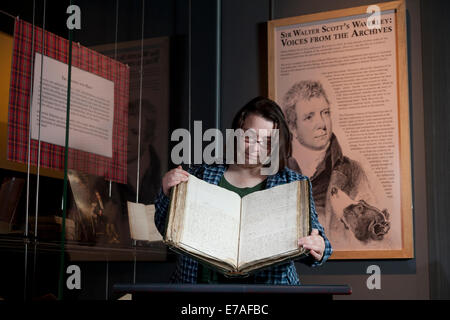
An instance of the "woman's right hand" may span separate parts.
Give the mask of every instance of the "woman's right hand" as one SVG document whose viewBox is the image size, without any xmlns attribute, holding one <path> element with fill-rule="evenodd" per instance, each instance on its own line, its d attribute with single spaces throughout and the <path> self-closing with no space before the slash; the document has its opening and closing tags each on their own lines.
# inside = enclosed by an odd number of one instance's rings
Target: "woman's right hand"
<svg viewBox="0 0 450 320">
<path fill-rule="evenodd" d="M 180 183 L 188 180 L 189 174 L 189 173 L 184 170 L 183 170 L 181 166 L 178 166 L 178 167 L 167 172 L 164 176 L 162 180 L 162 185 L 163 191 L 166 196 L 169 196 L 169 192 L 172 187 L 179 184 Z"/>
</svg>

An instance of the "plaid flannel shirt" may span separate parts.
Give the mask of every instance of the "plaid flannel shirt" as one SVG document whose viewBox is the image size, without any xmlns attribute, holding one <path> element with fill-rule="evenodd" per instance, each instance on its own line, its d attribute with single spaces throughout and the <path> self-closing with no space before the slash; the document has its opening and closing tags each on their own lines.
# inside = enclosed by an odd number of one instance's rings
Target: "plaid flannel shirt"
<svg viewBox="0 0 450 320">
<path fill-rule="evenodd" d="M 280 264 L 267 268 L 255 272 L 255 282 L 263 284 L 296 285 L 301 285 L 298 276 L 293 260 L 289 260 Z M 170 283 L 189 283 L 193 284 L 197 283 L 198 262 L 183 254 L 179 254 L 175 271 L 171 277 Z M 332 248 L 330 243 L 325 235 L 323 227 L 319 223 L 312 195 L 310 191 L 311 208 L 310 215 L 311 229 L 318 229 L 319 233 L 323 238 L 325 243 L 325 248 L 322 260 L 317 262 L 311 255 L 301 259 L 299 261 L 313 267 L 323 264 L 329 257 L 332 253 Z M 207 165 L 203 164 L 189 169 L 189 173 L 209 183 L 217 185 L 221 179 L 226 169 L 226 165 Z M 164 236 L 165 231 L 164 229 L 170 201 L 168 197 L 161 190 L 155 202 L 156 211 L 155 214 L 155 224 L 160 233 Z M 268 177 L 266 185 L 266 189 L 287 183 L 300 180 L 309 180 L 308 178 L 287 168 L 274 175 Z M 312 190 L 310 181 L 310 190 Z"/>
</svg>

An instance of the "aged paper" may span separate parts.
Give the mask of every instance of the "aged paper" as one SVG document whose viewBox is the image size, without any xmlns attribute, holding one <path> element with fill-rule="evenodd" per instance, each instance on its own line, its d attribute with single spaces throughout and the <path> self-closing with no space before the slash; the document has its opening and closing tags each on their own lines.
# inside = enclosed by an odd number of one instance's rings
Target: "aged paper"
<svg viewBox="0 0 450 320">
<path fill-rule="evenodd" d="M 265 191 L 252 193 L 242 199 L 242 213 L 241 230 L 239 252 L 239 266 L 249 262 L 277 255 L 283 252 L 295 251 L 298 247 L 297 212 L 297 193 L 298 183 L 290 183 L 283 185 L 274 187 Z"/>
<path fill-rule="evenodd" d="M 154 223 L 155 205 L 146 205 L 139 203 L 127 202 L 130 230 L 131 238 L 135 240 L 152 241 L 162 241 L 162 237 L 158 231 Z"/>
<path fill-rule="evenodd" d="M 199 251 L 226 261 L 237 261 L 236 255 L 238 248 L 240 209 L 241 198 L 237 194 L 217 186 L 210 184 L 190 175 L 189 177 L 186 198 L 186 205 L 184 217 L 183 230 L 180 242 Z"/>
<path fill-rule="evenodd" d="M 112 139 L 114 116 L 114 82 L 72 66 L 70 104 L 69 147 L 111 158 L 112 154 Z M 33 92 L 31 111 L 32 115 L 31 127 L 33 139 L 43 141 L 65 147 L 65 131 L 66 127 L 68 68 L 66 64 L 46 56 L 42 57 L 41 53 L 35 53 L 35 60 Z"/>
</svg>

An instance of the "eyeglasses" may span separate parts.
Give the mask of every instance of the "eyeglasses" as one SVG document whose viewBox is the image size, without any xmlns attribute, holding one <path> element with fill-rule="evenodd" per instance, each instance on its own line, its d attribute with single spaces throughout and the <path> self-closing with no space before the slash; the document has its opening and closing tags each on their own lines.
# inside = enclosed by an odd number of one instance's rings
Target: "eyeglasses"
<svg viewBox="0 0 450 320">
<path fill-rule="evenodd" d="M 258 137 L 253 129 L 249 133 L 248 129 L 245 133 L 243 132 L 239 132 L 238 136 L 239 138 L 244 140 L 246 144 L 252 144 L 250 145 L 258 144 L 262 146 L 269 146 L 271 143 L 271 137 L 270 135 L 266 136 Z"/>
</svg>

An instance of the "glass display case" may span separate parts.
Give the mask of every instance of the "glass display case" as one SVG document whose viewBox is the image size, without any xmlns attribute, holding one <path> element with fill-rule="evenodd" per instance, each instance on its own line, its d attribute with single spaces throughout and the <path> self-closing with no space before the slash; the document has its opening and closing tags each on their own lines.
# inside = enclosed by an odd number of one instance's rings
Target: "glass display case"
<svg viewBox="0 0 450 320">
<path fill-rule="evenodd" d="M 107 299 L 118 298 L 112 291 L 112 283 L 119 280 L 131 283 L 142 280 L 149 282 L 167 282 L 173 263 L 174 254 L 168 251 L 154 224 L 154 201 L 160 189 L 161 177 L 170 167 L 170 133 L 173 128 L 188 128 L 191 120 L 190 99 L 190 25 L 191 1 L 134 0 L 130 1 L 62 1 L 36 0 L 7 2 L 1 5 L 1 82 L 0 105 L 1 115 L 0 180 L 0 254 L 2 258 L 0 296 L 3 300 Z"/>
</svg>

